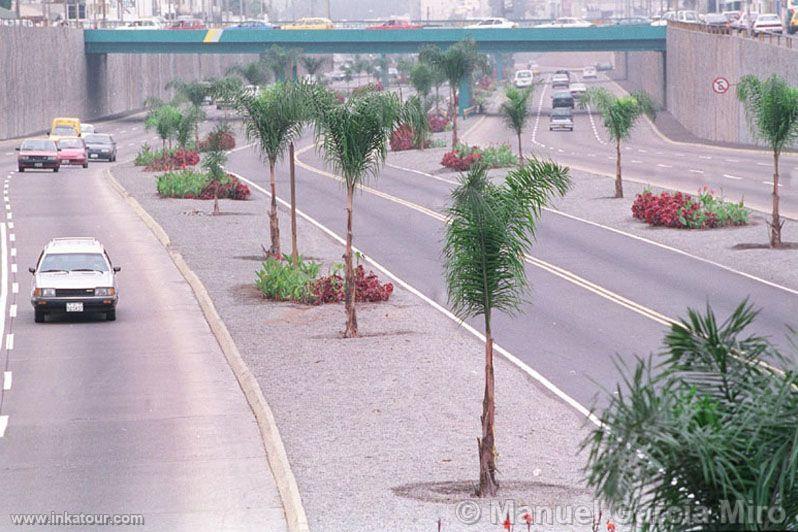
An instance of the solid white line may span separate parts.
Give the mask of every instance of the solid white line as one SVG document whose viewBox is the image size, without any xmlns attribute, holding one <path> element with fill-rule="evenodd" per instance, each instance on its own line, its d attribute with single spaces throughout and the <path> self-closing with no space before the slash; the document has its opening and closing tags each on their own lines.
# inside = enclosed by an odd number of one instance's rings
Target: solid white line
<svg viewBox="0 0 798 532">
<path fill-rule="evenodd" d="M 741 177 L 727 174 L 723 174 L 723 177 L 728 179 L 737 180 L 742 180 L 743 178 Z"/>
<path fill-rule="evenodd" d="M 6 340 L 5 347 L 7 351 L 13 350 L 14 346 L 14 334 L 9 332 L 6 336 Z"/>
<path fill-rule="evenodd" d="M 10 390 L 12 386 L 12 372 L 10 371 L 4 371 L 3 380 L 3 390 L 6 391 Z"/>
<path fill-rule="evenodd" d="M 16 263 L 12 263 L 11 266 L 11 272 L 13 273 L 17 273 L 18 271 L 18 267 Z"/>
<path fill-rule="evenodd" d="M 12 304 L 11 306 L 10 304 L 9 315 L 11 317 L 16 317 L 17 315 L 17 306 L 16 304 Z"/>
<path fill-rule="evenodd" d="M 17 282 L 13 282 L 15 283 L 12 283 L 12 293 L 17 294 L 19 290 L 19 286 Z"/>
<path fill-rule="evenodd" d="M 586 407 L 570 396 L 545 377 L 503 348 L 498 344 L 494 344 L 494 348 L 508 360 L 580 413 L 585 416 L 596 425 L 600 425 L 599 419 Z M 458 318 L 448 310 L 419 291 L 368 256 L 363 254 L 364 259 L 404 288 L 421 299 L 446 316 L 460 325 L 483 342 L 485 341 L 485 336 L 473 327 Z M 347 242 L 344 239 L 325 226 L 297 208 L 296 213 L 343 245 Z M 265 189 L 241 175 L 231 172 L 235 177 L 245 182 L 255 189 L 268 196 L 270 195 Z M 290 204 L 278 197 L 277 201 L 290 210 Z M 354 250 L 361 252 L 353 246 Z"/>
<path fill-rule="evenodd" d="M 5 432 L 8 424 L 8 415 L 0 415 L 0 438 L 4 437 Z"/>
</svg>

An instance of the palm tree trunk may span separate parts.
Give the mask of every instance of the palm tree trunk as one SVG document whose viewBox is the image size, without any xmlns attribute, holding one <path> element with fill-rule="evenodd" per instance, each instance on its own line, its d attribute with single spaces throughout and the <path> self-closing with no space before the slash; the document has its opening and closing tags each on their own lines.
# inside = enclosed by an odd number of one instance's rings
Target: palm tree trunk
<svg viewBox="0 0 798 532">
<path fill-rule="evenodd" d="M 270 231 L 271 247 L 269 253 L 279 260 L 281 257 L 279 227 L 277 209 L 276 186 L 276 179 L 275 170 L 276 160 L 270 158 L 269 162 L 270 176 L 270 185 L 271 203 L 269 216 L 270 222 Z"/>
<path fill-rule="evenodd" d="M 523 151 L 522 134 L 520 130 L 518 131 L 517 132 L 518 148 L 519 154 L 519 164 L 523 164 L 524 157 L 523 155 Z"/>
<path fill-rule="evenodd" d="M 771 232 L 770 245 L 774 248 L 782 247 L 781 231 L 783 223 L 780 217 L 779 200 L 780 200 L 778 191 L 779 183 L 779 152 L 775 150 L 773 155 L 774 161 L 773 187 L 772 196 L 772 211 Z"/>
<path fill-rule="evenodd" d="M 457 120 L 458 116 L 457 109 L 457 91 L 455 87 L 450 87 L 451 98 L 452 118 L 452 148 L 453 150 L 458 143 Z"/>
<path fill-rule="evenodd" d="M 619 137 L 616 141 L 616 168 L 615 191 L 615 198 L 623 198 L 623 190 L 621 168 L 621 141 Z"/>
<path fill-rule="evenodd" d="M 294 266 L 298 265 L 297 227 L 296 212 L 296 193 L 295 170 L 295 147 L 293 141 L 289 145 L 289 158 L 290 180 L 291 224 L 291 242 L 292 250 L 291 255 Z"/>
<path fill-rule="evenodd" d="M 344 257 L 345 267 L 345 284 L 344 288 L 345 296 L 345 305 L 347 317 L 346 330 L 345 328 L 344 337 L 358 337 L 358 332 L 355 305 L 355 275 L 353 265 L 352 238 L 352 217 L 353 205 L 354 185 L 347 185 L 347 226 L 346 245 Z"/>
<path fill-rule="evenodd" d="M 481 417 L 482 429 L 482 437 L 478 439 L 480 471 L 479 486 L 477 495 L 481 497 L 492 497 L 496 495 L 499 486 L 495 476 L 496 470 L 495 455 L 496 457 L 494 433 L 495 409 L 493 353 L 493 340 L 490 328 L 490 317 L 489 312 L 486 316 L 485 365 L 485 385 L 483 403 L 483 412 Z"/>
<path fill-rule="evenodd" d="M 214 191 L 214 198 L 213 215 L 219 215 L 220 213 L 219 202 L 219 196 L 218 198 L 219 190 L 219 184 L 217 181 Z"/>
</svg>

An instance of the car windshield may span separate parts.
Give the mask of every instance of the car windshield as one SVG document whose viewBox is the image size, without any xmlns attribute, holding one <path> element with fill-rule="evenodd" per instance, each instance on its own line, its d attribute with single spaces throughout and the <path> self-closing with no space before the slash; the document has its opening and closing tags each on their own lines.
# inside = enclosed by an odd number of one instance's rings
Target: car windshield
<svg viewBox="0 0 798 532">
<path fill-rule="evenodd" d="M 53 129 L 52 134 L 60 136 L 72 136 L 76 135 L 75 129 L 69 126 L 58 126 Z"/>
<path fill-rule="evenodd" d="M 109 271 L 108 265 L 102 253 L 53 253 L 45 255 L 39 267 L 39 272 L 66 271 L 98 271 L 105 272 Z"/>
<path fill-rule="evenodd" d="M 76 149 L 83 148 L 84 146 L 83 142 L 78 139 L 64 139 L 58 142 L 59 148 L 66 149 Z"/>
<path fill-rule="evenodd" d="M 110 136 L 105 134 L 92 134 L 85 137 L 85 142 L 88 144 L 111 144 L 112 141 Z"/>
<path fill-rule="evenodd" d="M 56 146 L 54 142 L 46 140 L 27 140 L 22 143 L 20 150 L 23 151 L 56 151 Z"/>
<path fill-rule="evenodd" d="M 528 71 L 518 71 L 516 75 L 517 78 L 527 78 L 532 77 L 532 73 Z"/>
</svg>

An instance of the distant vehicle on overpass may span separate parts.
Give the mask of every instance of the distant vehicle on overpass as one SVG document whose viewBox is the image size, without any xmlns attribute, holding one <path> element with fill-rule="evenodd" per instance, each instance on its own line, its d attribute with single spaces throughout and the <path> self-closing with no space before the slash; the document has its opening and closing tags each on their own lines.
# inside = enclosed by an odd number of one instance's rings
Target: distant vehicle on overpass
<svg viewBox="0 0 798 532">
<path fill-rule="evenodd" d="M 595 26 L 591 22 L 573 17 L 561 17 L 552 22 L 541 24 L 534 27 L 538 28 L 586 28 Z"/>
<path fill-rule="evenodd" d="M 282 29 L 289 30 L 321 30 L 334 29 L 335 27 L 332 21 L 326 18 L 301 18 L 296 21 L 282 26 Z"/>
<path fill-rule="evenodd" d="M 177 20 L 172 24 L 167 29 L 174 30 L 198 30 L 207 29 L 205 23 L 200 19 L 192 18 L 183 19 Z"/>
<path fill-rule="evenodd" d="M 162 20 L 155 18 L 148 18 L 144 19 L 140 19 L 131 21 L 117 28 L 121 30 L 157 30 L 164 29 L 164 24 Z"/>
<path fill-rule="evenodd" d="M 510 21 L 504 18 L 496 17 L 494 18 L 484 19 L 477 23 L 465 26 L 466 29 L 482 29 L 515 28 L 519 25 L 516 22 Z"/>
<path fill-rule="evenodd" d="M 798 9 L 794 9 L 792 15 L 789 20 L 787 27 L 787 33 L 792 34 L 798 32 Z"/>
<path fill-rule="evenodd" d="M 279 29 L 280 26 L 265 22 L 257 20 L 247 20 L 234 25 L 229 26 L 224 30 L 264 30 Z"/>
<path fill-rule="evenodd" d="M 366 29 L 373 30 L 400 30 L 421 29 L 423 26 L 414 23 L 408 18 L 394 18 L 377 25 L 368 26 Z"/>
</svg>

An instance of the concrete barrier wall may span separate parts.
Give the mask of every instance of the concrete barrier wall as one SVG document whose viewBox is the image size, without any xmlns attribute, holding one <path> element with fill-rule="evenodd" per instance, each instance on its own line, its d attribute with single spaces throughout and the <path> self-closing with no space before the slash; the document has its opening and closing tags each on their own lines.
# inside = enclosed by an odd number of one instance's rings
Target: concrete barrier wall
<svg viewBox="0 0 798 532">
<path fill-rule="evenodd" d="M 661 107 L 665 106 L 666 91 L 665 86 L 665 56 L 660 52 L 615 52 L 615 69 L 612 76 L 629 92 L 641 90 L 649 94 L 656 103 Z"/>
<path fill-rule="evenodd" d="M 23 136 L 48 129 L 52 118 L 58 116 L 76 116 L 86 121 L 140 110 L 145 99 L 149 97 L 165 98 L 169 96 L 164 87 L 172 78 L 179 77 L 186 80 L 199 80 L 222 75 L 231 64 L 253 60 L 254 56 L 163 54 L 153 55 L 126 55 L 85 56 L 82 31 L 68 28 L 33 28 L 0 26 L 0 72 L 3 76 L 3 88 L 0 92 L 0 138 L 10 138 Z"/>
</svg>

